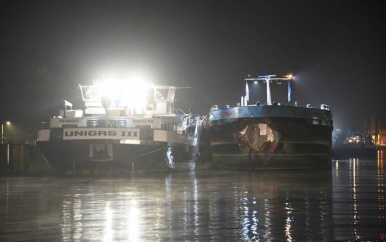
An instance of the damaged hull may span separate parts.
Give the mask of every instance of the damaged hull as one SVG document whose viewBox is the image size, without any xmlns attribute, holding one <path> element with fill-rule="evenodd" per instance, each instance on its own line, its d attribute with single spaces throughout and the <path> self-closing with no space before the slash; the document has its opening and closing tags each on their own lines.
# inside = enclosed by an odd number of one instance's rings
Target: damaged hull
<svg viewBox="0 0 386 242">
<path fill-rule="evenodd" d="M 331 152 L 332 140 L 332 116 L 330 111 L 321 109 L 292 106 L 261 106 L 252 105 L 246 106 L 219 109 L 211 111 L 209 119 L 208 126 L 211 141 L 211 158 L 214 167 L 220 168 L 243 169 L 320 169 L 331 168 L 332 150 Z"/>
</svg>

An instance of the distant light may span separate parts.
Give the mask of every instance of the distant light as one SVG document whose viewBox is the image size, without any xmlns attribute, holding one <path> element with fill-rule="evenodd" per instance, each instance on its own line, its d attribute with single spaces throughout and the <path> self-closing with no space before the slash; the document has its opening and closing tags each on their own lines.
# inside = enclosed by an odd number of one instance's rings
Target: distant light
<svg viewBox="0 0 386 242">
<path fill-rule="evenodd" d="M 255 81 L 254 80 L 254 84 L 257 84 L 259 82 Z"/>
<path fill-rule="evenodd" d="M 288 74 L 283 77 L 290 79 L 294 79 L 294 76 L 292 74 Z"/>
</svg>

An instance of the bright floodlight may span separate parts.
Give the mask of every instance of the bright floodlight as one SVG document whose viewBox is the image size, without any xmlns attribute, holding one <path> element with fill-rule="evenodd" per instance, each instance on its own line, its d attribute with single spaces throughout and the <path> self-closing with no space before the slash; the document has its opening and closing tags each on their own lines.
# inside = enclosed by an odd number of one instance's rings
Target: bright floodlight
<svg viewBox="0 0 386 242">
<path fill-rule="evenodd" d="M 125 80 L 118 80 L 102 81 L 100 87 L 101 96 L 105 95 L 111 97 L 111 107 L 117 106 L 130 108 L 139 109 L 143 108 L 146 104 L 146 91 L 150 85 L 147 81 L 140 76 L 137 75 Z"/>
</svg>

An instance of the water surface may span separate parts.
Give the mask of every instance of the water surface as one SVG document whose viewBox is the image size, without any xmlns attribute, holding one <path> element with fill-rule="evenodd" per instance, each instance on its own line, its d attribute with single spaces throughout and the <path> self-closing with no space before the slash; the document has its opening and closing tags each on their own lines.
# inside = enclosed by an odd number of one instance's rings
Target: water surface
<svg viewBox="0 0 386 242">
<path fill-rule="evenodd" d="M 357 159 L 334 161 L 332 170 L 316 171 L 259 171 L 255 172 L 237 171 L 203 171 L 186 173 L 142 174 L 123 177 L 95 176 L 73 177 L 0 177 L 0 241 L 41 240 L 50 241 L 221 241 L 312 241 L 386 240 L 386 217 L 385 162 L 382 156 L 376 160 L 361 160 Z"/>
</svg>

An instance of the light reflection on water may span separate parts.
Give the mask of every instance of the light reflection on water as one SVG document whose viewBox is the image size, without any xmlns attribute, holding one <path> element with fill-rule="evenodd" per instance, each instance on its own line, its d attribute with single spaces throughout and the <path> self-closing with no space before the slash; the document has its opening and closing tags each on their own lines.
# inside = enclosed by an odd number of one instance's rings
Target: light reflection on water
<svg viewBox="0 0 386 242">
<path fill-rule="evenodd" d="M 386 240 L 386 227 L 385 192 L 385 182 L 384 151 L 378 151 L 378 160 L 374 161 L 352 159 L 345 161 L 336 161 L 333 179 L 333 195 L 334 221 L 337 228 L 335 231 L 335 239 L 344 240 L 350 239 L 355 240 L 375 240 L 382 241 Z"/>
<path fill-rule="evenodd" d="M 48 177 L 40 178 L 26 177 L 0 178 L 0 241 L 26 240 L 77 241 L 191 241 L 214 240 L 242 241 L 315 241 L 354 240 L 386 240 L 385 179 L 384 153 L 380 153 L 377 161 L 360 160 L 356 159 L 333 161 L 332 171 L 263 171 L 253 172 L 231 171 L 202 171 L 194 173 L 151 174 L 128 177 L 72 177 L 62 178 Z"/>
</svg>

